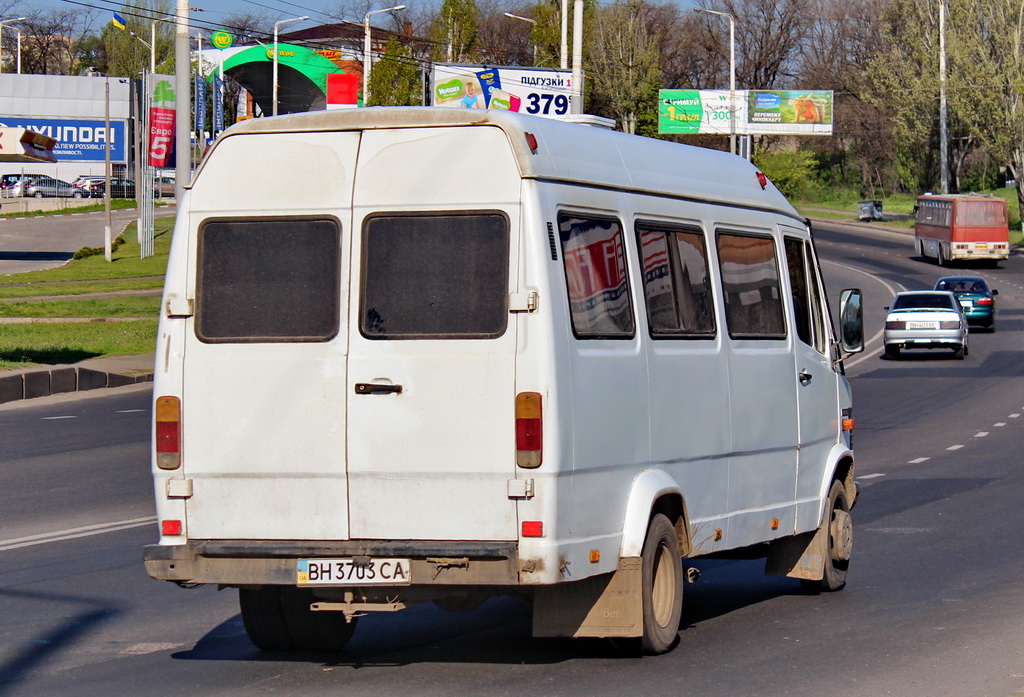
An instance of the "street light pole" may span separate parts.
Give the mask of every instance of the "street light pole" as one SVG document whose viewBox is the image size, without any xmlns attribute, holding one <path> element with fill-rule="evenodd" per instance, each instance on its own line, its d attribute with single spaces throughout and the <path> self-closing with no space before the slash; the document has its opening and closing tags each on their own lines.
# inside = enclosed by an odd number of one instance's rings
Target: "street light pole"
<svg viewBox="0 0 1024 697">
<path fill-rule="evenodd" d="M 727 13 L 698 7 L 694 7 L 695 11 L 726 17 L 729 21 L 730 31 L 730 152 L 736 155 L 736 106 L 735 99 L 736 93 L 735 80 L 736 76 L 735 61 L 735 21 L 733 16 Z"/>
<path fill-rule="evenodd" d="M 532 27 L 536 26 L 536 20 L 530 18 L 524 17 L 508 12 L 504 12 L 504 16 L 530 23 Z M 537 61 L 537 45 L 531 41 L 533 44 L 533 64 L 536 65 Z"/>
<path fill-rule="evenodd" d="M 3 64 L 2 57 L 2 29 L 4 25 L 26 20 L 26 17 L 20 17 L 18 18 L 13 18 L 0 21 L 0 73 L 2 73 Z M 19 65 L 20 63 L 20 31 L 19 33 Z"/>
<path fill-rule="evenodd" d="M 190 86 L 191 79 L 190 62 L 190 40 L 189 33 L 190 11 L 188 0 L 177 0 L 176 6 L 175 61 L 175 85 L 176 99 L 175 128 L 176 176 L 175 193 L 177 201 L 182 202 L 185 187 L 191 178 L 191 109 Z"/>
<path fill-rule="evenodd" d="M 278 92 L 279 88 L 278 73 L 278 64 L 279 60 L 278 51 L 278 40 L 279 28 L 286 23 L 305 20 L 309 18 L 308 16 L 285 19 L 274 23 L 274 28 L 273 57 L 272 56 L 273 68 L 273 84 L 272 107 L 272 116 L 278 115 Z"/>
<path fill-rule="evenodd" d="M 364 39 L 363 72 L 363 106 L 368 105 L 369 89 L 369 78 L 371 70 L 371 35 L 369 22 L 371 15 L 386 12 L 391 12 L 405 9 L 405 5 L 397 5 L 389 8 L 371 11 L 367 12 L 364 18 Z"/>
<path fill-rule="evenodd" d="M 20 29 L 16 29 L 17 33 L 17 42 L 16 46 L 17 54 L 17 74 L 21 75 L 22 69 L 22 62 L 21 60 L 22 56 L 21 54 L 22 32 Z"/>
<path fill-rule="evenodd" d="M 945 40 L 945 0 L 940 0 L 939 7 L 939 29 L 940 51 L 939 61 L 940 69 L 940 178 L 941 194 L 949 194 L 948 159 L 948 141 L 946 80 L 947 74 Z"/>
<path fill-rule="evenodd" d="M 568 67 L 568 0 L 561 0 L 560 55 L 560 68 L 565 71 Z"/>
<path fill-rule="evenodd" d="M 582 57 L 584 0 L 574 0 L 573 32 L 572 79 L 572 92 L 571 113 L 578 114 L 583 113 Z"/>
</svg>

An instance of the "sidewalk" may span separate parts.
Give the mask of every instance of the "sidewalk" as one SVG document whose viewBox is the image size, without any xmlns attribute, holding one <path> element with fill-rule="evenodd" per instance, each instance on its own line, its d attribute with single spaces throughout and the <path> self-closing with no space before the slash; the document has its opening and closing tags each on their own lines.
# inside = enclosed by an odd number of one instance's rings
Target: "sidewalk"
<svg viewBox="0 0 1024 697">
<path fill-rule="evenodd" d="M 34 367 L 0 372 L 0 403 L 79 391 L 122 386 L 153 381 L 154 355 L 145 354 L 130 356 L 104 357 L 85 360 L 75 364 L 65 364 L 46 367 Z"/>
</svg>

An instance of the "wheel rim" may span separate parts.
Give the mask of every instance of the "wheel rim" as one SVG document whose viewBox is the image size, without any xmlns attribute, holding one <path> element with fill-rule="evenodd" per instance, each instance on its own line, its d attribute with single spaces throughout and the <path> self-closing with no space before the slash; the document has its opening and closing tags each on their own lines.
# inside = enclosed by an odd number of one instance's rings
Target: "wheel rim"
<svg viewBox="0 0 1024 697">
<path fill-rule="evenodd" d="M 666 543 L 662 542 L 658 547 L 656 561 L 654 567 L 654 576 L 652 585 L 651 602 L 652 613 L 657 624 L 662 627 L 667 626 L 672 618 L 674 607 L 674 599 L 676 582 L 674 565 L 670 556 L 671 551 Z"/>
<path fill-rule="evenodd" d="M 834 510 L 830 532 L 832 544 L 831 557 L 834 562 L 848 562 L 852 554 L 852 520 L 850 514 L 846 511 L 838 508 Z"/>
</svg>

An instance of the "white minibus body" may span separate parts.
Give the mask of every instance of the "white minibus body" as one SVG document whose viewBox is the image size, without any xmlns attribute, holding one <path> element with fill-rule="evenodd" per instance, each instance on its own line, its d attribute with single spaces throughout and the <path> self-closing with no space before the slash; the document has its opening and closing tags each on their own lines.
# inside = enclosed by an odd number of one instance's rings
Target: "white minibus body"
<svg viewBox="0 0 1024 697">
<path fill-rule="evenodd" d="M 238 587 L 248 636 L 262 649 L 340 649 L 363 612 L 396 610 L 427 599 L 456 610 L 502 592 L 533 595 L 535 635 L 641 637 L 647 651 L 667 651 L 678 632 L 686 558 L 763 546 L 771 572 L 792 575 L 817 588 L 836 589 L 844 584 L 852 539 L 853 469 L 851 400 L 808 226 L 782 196 L 751 164 L 728 154 L 507 112 L 414 108 L 379 108 L 294 115 L 238 123 L 217 141 L 181 202 L 168 268 L 157 350 L 153 473 L 162 538 L 145 549 L 147 571 L 157 579 Z M 859 293 L 842 309 L 844 348 L 859 350 Z"/>
</svg>

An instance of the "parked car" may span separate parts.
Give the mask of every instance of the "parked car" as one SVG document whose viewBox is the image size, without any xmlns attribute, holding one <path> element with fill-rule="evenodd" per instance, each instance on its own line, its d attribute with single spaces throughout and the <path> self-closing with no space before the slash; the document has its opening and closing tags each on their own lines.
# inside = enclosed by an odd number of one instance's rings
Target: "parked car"
<svg viewBox="0 0 1024 697">
<path fill-rule="evenodd" d="M 899 359 L 901 349 L 930 349 L 943 348 L 952 349 L 957 359 L 962 359 L 969 353 L 968 340 L 969 333 L 967 321 L 959 301 L 951 291 L 935 290 L 898 292 L 891 306 L 885 308 L 888 312 L 885 323 L 884 334 L 885 355 L 891 359 Z"/>
<path fill-rule="evenodd" d="M 133 181 L 116 177 L 112 177 L 110 181 L 111 195 L 112 198 L 124 198 L 135 199 L 135 184 Z M 102 179 L 89 185 L 89 189 L 91 197 L 104 197 L 106 194 L 106 182 Z"/>
<path fill-rule="evenodd" d="M 173 198 L 175 195 L 175 190 L 176 182 L 175 177 L 161 176 L 163 177 L 156 177 L 154 181 L 154 195 L 159 198 Z"/>
<path fill-rule="evenodd" d="M 0 176 L 0 195 L 7 197 L 16 195 L 20 195 L 20 189 L 18 194 L 14 193 L 15 185 L 19 183 L 22 179 L 30 180 L 40 176 L 36 174 L 5 174 Z"/>
<path fill-rule="evenodd" d="M 81 175 L 75 179 L 72 183 L 74 186 L 84 191 L 87 196 L 91 196 L 90 188 L 93 184 L 98 183 L 102 184 L 105 180 L 105 178 L 101 176 L 91 175 Z"/>
<path fill-rule="evenodd" d="M 82 198 L 87 195 L 80 189 L 65 181 L 56 179 L 47 175 L 38 175 L 31 179 L 26 178 L 16 183 L 13 188 L 13 196 L 40 197 L 65 197 Z"/>
<path fill-rule="evenodd" d="M 986 328 L 990 331 L 995 331 L 995 309 L 994 296 L 998 295 L 998 290 L 990 289 L 985 280 L 979 277 L 965 276 L 940 277 L 935 286 L 935 290 L 947 290 L 953 292 L 959 301 L 969 324 L 978 325 Z"/>
</svg>

